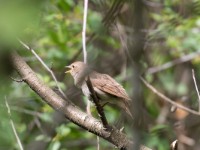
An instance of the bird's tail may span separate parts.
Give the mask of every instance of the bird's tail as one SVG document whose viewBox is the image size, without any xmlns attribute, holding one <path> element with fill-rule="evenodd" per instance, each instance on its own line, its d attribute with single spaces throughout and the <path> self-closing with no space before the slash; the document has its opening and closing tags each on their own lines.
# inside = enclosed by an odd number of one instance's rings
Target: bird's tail
<svg viewBox="0 0 200 150">
<path fill-rule="evenodd" d="M 124 100 L 122 106 L 122 107 L 129 116 L 133 119 L 133 116 L 130 110 L 130 106 L 131 106 L 130 102 Z"/>
</svg>

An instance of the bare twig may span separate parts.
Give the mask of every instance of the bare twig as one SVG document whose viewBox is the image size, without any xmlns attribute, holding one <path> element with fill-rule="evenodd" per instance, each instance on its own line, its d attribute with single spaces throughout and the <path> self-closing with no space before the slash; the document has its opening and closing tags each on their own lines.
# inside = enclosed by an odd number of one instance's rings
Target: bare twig
<svg viewBox="0 0 200 150">
<path fill-rule="evenodd" d="M 99 103 L 99 99 L 98 99 L 96 94 L 94 90 L 91 82 L 89 76 L 86 82 L 87 84 L 87 86 L 91 94 L 90 96 L 92 97 L 92 101 L 93 100 L 99 115 L 102 122 L 105 128 L 108 129 L 109 126 L 108 125 L 107 119 L 106 119 L 103 108 Z"/>
<path fill-rule="evenodd" d="M 99 145 L 100 139 L 98 135 L 97 138 L 97 150 L 100 150 L 100 143 Z"/>
<path fill-rule="evenodd" d="M 196 91 L 198 96 L 199 108 L 199 113 L 200 111 L 200 96 L 198 88 L 196 81 L 194 70 L 193 68 L 192 71 L 192 75 L 195 86 Z"/>
<path fill-rule="evenodd" d="M 24 79 L 16 79 L 12 77 L 10 77 L 13 81 L 17 82 L 21 83 L 19 82 L 24 82 Z"/>
<path fill-rule="evenodd" d="M 155 88 L 151 85 L 145 80 L 141 77 L 140 78 L 145 85 L 153 92 L 158 96 L 167 102 L 179 108 L 192 114 L 200 116 L 200 113 L 196 111 L 190 109 L 182 105 L 175 102 L 171 99 L 167 97 L 163 94 L 161 93 Z"/>
<path fill-rule="evenodd" d="M 17 140 L 17 142 L 19 146 L 20 150 L 23 150 L 23 146 L 22 145 L 19 137 L 16 131 L 16 130 L 13 120 L 11 118 L 11 113 L 10 108 L 7 102 L 6 97 L 5 98 L 5 102 L 8 112 L 11 126 L 15 136 Z"/>
<path fill-rule="evenodd" d="M 42 113 L 30 110 L 22 108 L 20 108 L 16 106 L 11 106 L 10 109 L 14 111 L 23 113 L 29 115 L 36 116 L 41 118 L 42 117 Z"/>
<path fill-rule="evenodd" d="M 84 0 L 84 11 L 83 22 L 82 37 L 82 41 L 83 51 L 84 59 L 84 63 L 87 63 L 87 58 L 86 43 L 86 31 L 87 17 L 88 2 L 88 0 Z"/>
<path fill-rule="evenodd" d="M 152 74 L 165 70 L 178 64 L 180 64 L 191 60 L 195 58 L 200 56 L 200 51 L 196 52 L 190 54 L 182 56 L 184 57 L 178 58 L 176 59 L 166 63 L 160 66 L 154 67 L 149 68 L 147 71 L 148 74 Z"/>
<path fill-rule="evenodd" d="M 37 54 L 34 50 L 35 49 L 33 49 L 26 44 L 22 41 L 19 39 L 18 40 L 26 49 L 31 51 L 38 60 L 44 67 L 51 75 L 54 80 L 59 91 L 62 95 L 64 98 L 68 98 L 67 97 L 58 84 L 58 82 L 53 72 L 44 62 Z"/>
</svg>

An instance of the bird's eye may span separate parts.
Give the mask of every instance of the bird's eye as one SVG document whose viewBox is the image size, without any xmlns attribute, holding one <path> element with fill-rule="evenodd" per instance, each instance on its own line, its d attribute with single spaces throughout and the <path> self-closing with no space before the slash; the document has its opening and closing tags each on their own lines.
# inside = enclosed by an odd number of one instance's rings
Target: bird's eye
<svg viewBox="0 0 200 150">
<path fill-rule="evenodd" d="M 72 69 L 73 68 L 76 66 L 72 65 Z"/>
</svg>

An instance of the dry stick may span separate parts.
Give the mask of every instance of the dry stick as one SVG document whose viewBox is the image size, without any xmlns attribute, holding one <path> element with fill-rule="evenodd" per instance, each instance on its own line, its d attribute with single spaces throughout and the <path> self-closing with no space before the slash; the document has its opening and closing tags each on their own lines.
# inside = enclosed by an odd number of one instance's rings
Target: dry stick
<svg viewBox="0 0 200 150">
<path fill-rule="evenodd" d="M 182 105 L 175 102 L 171 99 L 167 97 L 161 93 L 155 88 L 151 85 L 145 80 L 141 77 L 140 78 L 145 85 L 158 96 L 161 98 L 174 106 L 175 106 L 192 114 L 200 116 L 200 113 L 196 111 L 190 109 Z"/>
<path fill-rule="evenodd" d="M 58 84 L 58 82 L 53 72 L 44 62 L 37 54 L 34 50 L 35 49 L 33 49 L 27 45 L 19 39 L 18 40 L 26 49 L 31 51 L 34 55 L 44 67 L 51 75 L 54 80 L 59 91 L 65 99 L 66 97 L 67 99 L 67 97 Z"/>
<path fill-rule="evenodd" d="M 200 96 L 198 88 L 196 81 L 194 70 L 193 68 L 192 70 L 192 75 L 194 82 L 196 91 L 198 96 L 198 101 L 199 99 L 198 103 L 199 101 L 199 113 L 200 111 Z"/>
<path fill-rule="evenodd" d="M 19 146 L 20 150 L 23 150 L 23 146 L 22 145 L 19 137 L 16 131 L 16 130 L 13 120 L 11 118 L 11 113 L 10 108 L 7 102 L 6 97 L 5 98 L 5 102 L 8 112 L 10 120 L 10 123 L 15 136 L 17 140 L 17 142 Z"/>
<path fill-rule="evenodd" d="M 147 71 L 148 74 L 154 74 L 154 73 L 162 71 L 178 64 L 180 64 L 191 60 L 195 58 L 200 56 L 200 51 L 192 53 L 191 54 L 185 55 L 183 57 L 175 59 L 175 60 L 168 62 L 160 66 L 154 67 L 149 68 Z"/>
<path fill-rule="evenodd" d="M 99 99 L 98 99 L 93 87 L 89 77 L 88 78 L 86 82 L 89 90 L 91 94 L 90 96 L 91 96 L 94 102 L 99 115 L 100 115 L 100 118 L 105 128 L 108 129 L 109 126 L 108 125 L 107 119 L 106 119 L 103 108 L 99 103 Z"/>
<path fill-rule="evenodd" d="M 68 100 L 64 100 L 59 96 L 50 88 L 41 81 L 33 71 L 27 64 L 17 53 L 13 53 L 12 55 L 11 53 L 11 61 L 14 69 L 18 72 L 21 77 L 25 79 L 25 83 L 37 94 L 41 97 L 41 99 L 47 103 L 56 110 L 64 114 L 68 120 L 69 119 L 72 122 L 86 130 L 101 137 L 117 146 L 119 148 L 126 147 L 130 147 L 133 142 L 128 139 L 125 134 L 114 128 L 113 127 L 111 131 L 106 131 L 102 123 L 98 120 L 87 114 L 83 112 L 77 107 Z M 151 150 L 147 147 L 142 145 L 141 146 L 140 150 Z"/>
</svg>

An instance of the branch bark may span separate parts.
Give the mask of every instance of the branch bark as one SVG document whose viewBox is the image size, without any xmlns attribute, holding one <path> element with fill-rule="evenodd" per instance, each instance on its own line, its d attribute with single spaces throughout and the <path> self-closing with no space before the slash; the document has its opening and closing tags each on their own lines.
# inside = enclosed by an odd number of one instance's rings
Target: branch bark
<svg viewBox="0 0 200 150">
<path fill-rule="evenodd" d="M 13 67 L 19 74 L 33 91 L 35 91 L 41 98 L 43 100 L 56 110 L 64 114 L 66 117 L 68 119 L 77 125 L 103 138 L 113 144 L 119 148 L 126 148 L 128 149 L 133 142 L 128 139 L 125 134 L 114 128 L 113 127 L 111 131 L 106 131 L 104 128 L 103 124 L 98 120 L 87 114 L 83 112 L 78 108 L 71 102 L 67 100 L 64 100 L 60 97 L 50 88 L 41 81 L 33 71 L 20 56 L 16 53 L 12 53 L 11 56 L 11 61 L 13 65 Z M 141 146 L 140 150 L 150 150 L 148 147 L 142 146 Z"/>
<path fill-rule="evenodd" d="M 91 82 L 89 76 L 86 82 L 86 83 L 91 94 L 92 99 L 95 105 L 101 120 L 103 125 L 105 128 L 106 129 L 110 128 L 109 127 L 106 117 L 104 113 L 103 107 L 99 104 L 99 99 L 98 99 L 96 94 L 94 90 Z"/>
</svg>

